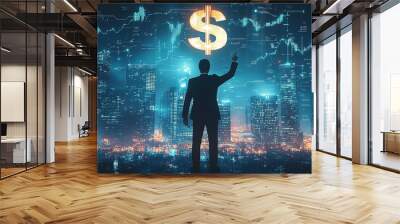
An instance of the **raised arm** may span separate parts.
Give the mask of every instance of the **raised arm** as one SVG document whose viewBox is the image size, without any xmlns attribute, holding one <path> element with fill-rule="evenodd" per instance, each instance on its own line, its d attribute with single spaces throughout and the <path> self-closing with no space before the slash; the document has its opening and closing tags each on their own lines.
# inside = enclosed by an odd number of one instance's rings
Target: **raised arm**
<svg viewBox="0 0 400 224">
<path fill-rule="evenodd" d="M 190 80 L 189 79 L 188 88 L 185 96 L 184 103 L 182 113 L 182 115 L 183 121 L 185 125 L 188 125 L 188 120 L 190 104 L 193 97 L 192 93 L 192 89 Z"/>
<path fill-rule="evenodd" d="M 235 53 L 233 57 L 232 58 L 232 62 L 229 71 L 225 74 L 219 77 L 218 78 L 218 85 L 220 85 L 232 78 L 235 74 L 238 65 L 237 60 L 238 58 Z"/>
</svg>

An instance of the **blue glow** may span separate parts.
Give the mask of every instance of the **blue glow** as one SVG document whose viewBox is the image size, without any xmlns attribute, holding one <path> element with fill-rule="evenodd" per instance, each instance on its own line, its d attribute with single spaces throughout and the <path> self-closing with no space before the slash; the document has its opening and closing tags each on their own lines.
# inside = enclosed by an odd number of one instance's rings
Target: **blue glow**
<svg viewBox="0 0 400 224">
<path fill-rule="evenodd" d="M 140 6 L 138 12 L 134 12 L 133 15 L 134 22 L 135 21 L 139 21 L 143 22 L 146 14 L 145 11 L 144 7 L 142 6 Z"/>
<path fill-rule="evenodd" d="M 267 98 L 274 95 L 275 94 L 273 94 L 269 92 L 265 92 L 267 91 L 263 92 L 260 94 L 260 95 Z"/>
<path fill-rule="evenodd" d="M 178 36 L 181 34 L 182 28 L 184 24 L 182 23 L 172 24 L 174 23 L 167 22 L 169 29 L 171 33 L 171 37 L 170 41 L 172 45 L 174 45 L 176 41 Z"/>
<path fill-rule="evenodd" d="M 183 67 L 183 72 L 189 74 L 191 73 L 191 70 L 189 66 L 185 64 Z"/>
<path fill-rule="evenodd" d="M 173 157 L 176 156 L 177 150 L 175 149 L 170 149 L 169 151 L 169 155 Z"/>
</svg>

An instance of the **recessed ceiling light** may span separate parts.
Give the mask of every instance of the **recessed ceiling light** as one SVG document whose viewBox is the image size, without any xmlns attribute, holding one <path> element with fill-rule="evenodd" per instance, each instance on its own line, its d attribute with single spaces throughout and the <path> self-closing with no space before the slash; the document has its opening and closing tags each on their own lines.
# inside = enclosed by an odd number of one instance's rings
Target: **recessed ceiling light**
<svg viewBox="0 0 400 224">
<path fill-rule="evenodd" d="M 89 75 L 90 76 L 94 75 L 93 74 L 83 69 L 78 67 L 78 71 L 79 70 L 85 74 Z"/>
<path fill-rule="evenodd" d="M 9 53 L 11 52 L 12 51 L 4 47 L 1 47 L 1 51 L 8 53 Z"/>
<path fill-rule="evenodd" d="M 73 44 L 62 37 L 56 34 L 53 35 L 63 42 L 73 48 L 75 48 L 75 44 L 74 46 Z"/>
<path fill-rule="evenodd" d="M 333 2 L 328 8 L 324 10 L 322 14 L 326 15 L 329 14 L 342 14 L 344 9 L 350 5 L 355 1 L 353 0 L 337 0 Z"/>
<path fill-rule="evenodd" d="M 74 12 L 78 12 L 78 10 L 67 0 L 63 0 L 65 4 L 69 6 Z"/>
</svg>

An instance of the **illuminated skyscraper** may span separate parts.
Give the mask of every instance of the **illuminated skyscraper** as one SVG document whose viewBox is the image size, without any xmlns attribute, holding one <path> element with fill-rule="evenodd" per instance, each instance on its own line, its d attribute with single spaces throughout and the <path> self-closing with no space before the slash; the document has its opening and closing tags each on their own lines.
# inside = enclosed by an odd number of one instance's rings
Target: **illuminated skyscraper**
<svg viewBox="0 0 400 224">
<path fill-rule="evenodd" d="M 101 137 L 111 137 L 122 140 L 124 134 L 122 130 L 122 118 L 124 99 L 120 94 L 118 90 L 114 88 L 110 88 L 109 84 L 110 68 L 108 64 L 99 64 L 99 71 L 105 74 L 102 79 L 98 80 L 98 96 L 102 99 L 99 103 L 99 108 L 101 108 L 99 111 L 99 124 L 102 125 L 102 133 L 100 133 Z"/>
<path fill-rule="evenodd" d="M 294 64 L 286 63 L 279 66 L 279 71 L 280 77 L 279 84 L 280 90 L 279 94 L 280 98 L 280 123 L 279 121 L 280 129 L 280 139 L 282 143 L 288 145 L 292 147 L 299 147 L 300 142 L 299 139 L 299 119 L 297 97 L 297 91 L 296 75 L 294 69 Z"/>
<path fill-rule="evenodd" d="M 265 143 L 265 129 L 266 125 L 265 120 L 265 98 L 261 96 L 252 96 L 250 99 L 250 119 L 251 131 L 255 137 L 257 142 L 261 143 Z"/>
<path fill-rule="evenodd" d="M 156 73 L 154 69 L 145 69 L 142 74 L 145 78 L 145 83 L 144 102 L 145 100 L 144 109 L 144 115 L 143 117 L 144 121 L 144 125 L 143 129 L 145 137 L 153 137 L 154 133 L 155 123 L 155 109 L 156 101 L 155 103 L 156 97 Z"/>
<path fill-rule="evenodd" d="M 190 127 L 185 126 L 183 122 L 182 113 L 184 102 L 185 95 L 186 91 L 186 87 L 181 86 L 177 91 L 177 130 L 176 141 L 179 143 L 191 143 L 192 141 L 192 128 Z M 189 124 L 191 120 L 189 118 Z"/>
<path fill-rule="evenodd" d="M 175 139 L 176 137 L 177 128 L 177 124 L 179 116 L 179 114 L 177 110 L 177 97 L 178 99 L 177 93 L 178 93 L 175 87 L 171 87 L 164 93 L 162 101 L 161 115 L 162 129 L 163 134 L 166 139 L 171 141 Z"/>
<path fill-rule="evenodd" d="M 138 65 L 128 65 L 126 76 L 126 109 L 127 117 L 126 115 L 128 125 L 124 125 L 128 128 L 127 132 L 131 134 L 132 138 L 139 138 L 148 139 L 152 137 L 154 133 L 155 121 L 155 99 L 156 91 L 155 87 L 156 79 L 156 73 L 154 69 Z"/>
<path fill-rule="evenodd" d="M 299 123 L 300 128 L 305 134 L 310 135 L 312 134 L 313 124 L 313 97 L 312 88 L 311 84 L 312 82 L 310 74 L 311 62 L 307 61 L 306 65 L 300 65 L 296 66 L 297 82 L 297 96 Z"/>
<path fill-rule="evenodd" d="M 265 144 L 268 146 L 274 146 L 278 144 L 279 144 L 280 139 L 279 138 L 279 124 L 278 101 L 278 97 L 276 96 L 267 96 L 265 100 L 265 126 L 266 124 L 265 131 L 266 129 L 265 138 Z"/>
<path fill-rule="evenodd" d="M 231 109 L 230 111 L 231 106 L 230 103 L 219 103 L 220 117 L 222 118 L 219 120 L 218 133 L 219 143 L 230 143 L 231 141 Z"/>
<path fill-rule="evenodd" d="M 278 96 L 252 96 L 250 100 L 250 122 L 251 130 L 256 139 L 257 142 L 270 146 L 278 144 L 279 140 L 279 124 L 278 101 Z"/>
<path fill-rule="evenodd" d="M 192 131 L 190 127 L 186 127 L 183 123 L 182 116 L 182 112 L 184 101 L 184 96 L 186 89 L 185 87 L 176 88 L 171 86 L 164 94 L 163 99 L 162 105 L 163 103 L 162 110 L 163 110 L 162 115 L 162 127 L 164 135 L 173 143 L 190 143 L 192 140 Z"/>
</svg>

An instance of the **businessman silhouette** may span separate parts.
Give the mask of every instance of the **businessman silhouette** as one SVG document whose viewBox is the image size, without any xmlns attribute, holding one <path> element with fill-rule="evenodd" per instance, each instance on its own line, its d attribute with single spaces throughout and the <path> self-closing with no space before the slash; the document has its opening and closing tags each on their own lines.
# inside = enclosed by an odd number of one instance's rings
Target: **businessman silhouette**
<svg viewBox="0 0 400 224">
<path fill-rule="evenodd" d="M 237 61 L 238 57 L 234 54 L 230 68 L 230 70 L 225 74 L 221 76 L 213 75 L 208 75 L 210 67 L 210 62 L 206 59 L 200 60 L 199 65 L 200 75 L 189 80 L 182 113 L 183 121 L 186 126 L 188 126 L 188 119 L 189 109 L 192 99 L 193 103 L 190 115 L 190 119 L 192 119 L 193 123 L 192 150 L 192 172 L 200 172 L 200 147 L 204 129 L 206 127 L 208 135 L 209 145 L 209 165 L 208 167 L 210 172 L 219 172 L 218 161 L 218 122 L 220 119 L 220 113 L 217 101 L 217 95 L 218 87 L 234 76 L 236 69 L 238 65 Z"/>
</svg>

